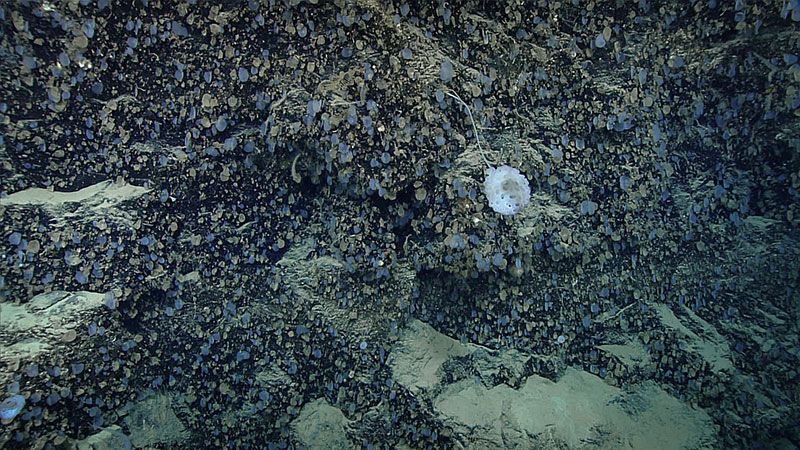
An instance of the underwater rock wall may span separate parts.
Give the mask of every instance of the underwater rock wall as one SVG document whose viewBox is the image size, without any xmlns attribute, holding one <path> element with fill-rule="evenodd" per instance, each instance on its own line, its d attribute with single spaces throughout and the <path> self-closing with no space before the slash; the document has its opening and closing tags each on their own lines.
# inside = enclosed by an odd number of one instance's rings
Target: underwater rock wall
<svg viewBox="0 0 800 450">
<path fill-rule="evenodd" d="M 698 409 L 714 423 L 713 444 L 703 426 L 692 443 L 726 448 L 799 444 L 797 398 L 800 318 L 798 225 L 800 73 L 797 2 L 590 2 L 566 1 L 509 2 L 237 1 L 24 1 L 0 6 L 0 256 L 1 311 L 29 309 L 48 296 L 84 292 L 98 302 L 66 323 L 69 330 L 21 333 L 13 320 L 0 316 L 0 381 L 6 397 L 22 395 L 27 401 L 18 415 L 4 422 L 0 443 L 9 448 L 51 448 L 96 439 L 183 448 L 295 448 L 315 434 L 297 428 L 315 414 L 325 414 L 338 446 L 441 448 L 480 446 L 464 425 L 482 424 L 442 407 L 442 393 L 414 389 L 389 362 L 422 321 L 442 336 L 527 361 L 497 375 L 474 362 L 449 362 L 438 390 L 479 374 L 469 392 L 485 392 L 579 376 L 620 389 Z M 466 99 L 492 165 L 517 167 L 531 184 L 531 202 L 513 217 L 492 211 L 481 189 L 486 170 L 468 116 L 448 92 Z M 170 429 L 145 435 L 132 424 L 156 404 Z M 570 437 L 554 432 L 535 442 L 574 448 Z M 582 443 L 611 449 L 620 441 Z M 11 351 L 47 341 L 34 352 Z"/>
</svg>

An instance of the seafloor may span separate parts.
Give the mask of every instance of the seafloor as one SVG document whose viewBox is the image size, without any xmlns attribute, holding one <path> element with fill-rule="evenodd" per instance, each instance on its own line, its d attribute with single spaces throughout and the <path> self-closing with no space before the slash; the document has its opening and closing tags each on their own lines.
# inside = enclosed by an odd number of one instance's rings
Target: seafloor
<svg viewBox="0 0 800 450">
<path fill-rule="evenodd" d="M 305 1 L 12 0 L 0 2 L 0 401 L 0 448 L 306 449 L 791 449 L 800 446 L 800 246 L 798 242 L 800 169 L 800 4 L 799 0 L 673 1 Z M 530 181 L 531 202 L 518 214 L 501 215 L 489 207 L 483 186 L 486 166 L 481 149 L 490 165 L 515 167 Z"/>
</svg>

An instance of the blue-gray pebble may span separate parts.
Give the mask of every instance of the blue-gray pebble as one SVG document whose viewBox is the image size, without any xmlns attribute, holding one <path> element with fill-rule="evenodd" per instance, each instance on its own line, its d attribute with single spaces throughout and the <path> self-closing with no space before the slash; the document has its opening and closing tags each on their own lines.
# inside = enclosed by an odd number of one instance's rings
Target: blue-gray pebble
<svg viewBox="0 0 800 450">
<path fill-rule="evenodd" d="M 20 395 L 15 395 L 8 398 L 1 403 L 0 404 L 0 419 L 5 420 L 9 420 L 14 418 L 21 411 L 25 404 L 25 398 Z"/>
</svg>

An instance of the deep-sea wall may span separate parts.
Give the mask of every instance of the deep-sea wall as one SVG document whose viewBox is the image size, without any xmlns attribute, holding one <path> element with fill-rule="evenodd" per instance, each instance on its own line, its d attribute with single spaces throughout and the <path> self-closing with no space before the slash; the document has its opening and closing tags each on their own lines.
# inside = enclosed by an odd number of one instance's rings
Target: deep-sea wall
<svg viewBox="0 0 800 450">
<path fill-rule="evenodd" d="M 326 448 L 487 448 L 486 436 L 508 436 L 505 446 L 576 447 L 575 437 L 528 422 L 504 429 L 491 415 L 475 419 L 459 412 L 477 395 L 494 392 L 513 398 L 573 390 L 577 379 L 592 380 L 584 395 L 635 405 L 616 411 L 618 428 L 680 410 L 674 424 L 701 423 L 682 444 L 723 448 L 800 444 L 798 394 L 800 125 L 800 5 L 794 2 L 511 1 L 507 2 L 241 1 L 25 1 L 0 5 L 0 386 L 5 398 L 24 397 L 20 413 L 4 421 L 0 443 L 9 448 L 50 448 L 88 442 L 169 448 L 282 448 L 315 445 L 315 419 L 337 431 Z M 517 168 L 530 184 L 531 201 L 515 215 L 503 216 L 490 208 L 483 189 L 486 167 L 474 135 L 477 128 L 489 163 Z M 614 448 L 648 440 L 638 432 L 605 441 L 593 415 L 580 424 L 585 447 Z M 419 362 L 401 355 L 432 353 L 442 358 L 423 388 L 413 382 Z M 433 339 L 451 342 L 445 356 L 425 347 Z M 476 122 L 474 129 L 463 106 L 450 93 L 463 98 Z M 497 417 L 521 416 L 497 406 Z"/>
</svg>

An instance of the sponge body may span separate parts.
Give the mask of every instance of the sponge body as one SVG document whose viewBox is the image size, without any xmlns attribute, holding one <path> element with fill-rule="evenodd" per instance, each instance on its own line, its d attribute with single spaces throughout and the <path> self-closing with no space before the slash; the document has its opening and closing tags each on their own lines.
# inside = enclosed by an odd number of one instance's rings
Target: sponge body
<svg viewBox="0 0 800 450">
<path fill-rule="evenodd" d="M 495 211 L 503 215 L 512 215 L 517 213 L 523 209 L 529 202 L 530 198 L 530 187 L 527 179 L 520 173 L 518 169 L 505 165 L 495 168 L 491 168 L 487 169 L 487 175 L 484 184 L 485 192 L 491 208 Z"/>
</svg>

